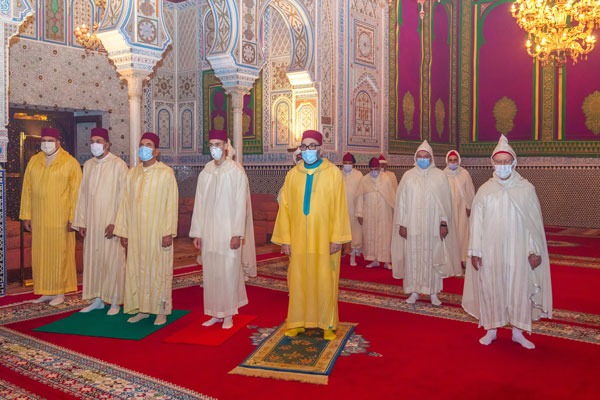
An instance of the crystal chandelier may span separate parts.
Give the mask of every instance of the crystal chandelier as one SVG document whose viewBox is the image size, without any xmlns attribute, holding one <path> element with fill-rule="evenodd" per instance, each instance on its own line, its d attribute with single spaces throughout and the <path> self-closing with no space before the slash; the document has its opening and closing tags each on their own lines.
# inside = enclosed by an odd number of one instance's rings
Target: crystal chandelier
<svg viewBox="0 0 600 400">
<path fill-rule="evenodd" d="M 527 32 L 528 38 L 525 45 L 529 55 L 538 60 L 544 65 L 553 64 L 559 67 L 564 65 L 569 57 L 576 63 L 580 57 L 584 59 L 593 49 L 597 40 L 592 31 L 600 25 L 600 0 L 516 0 L 511 7 L 511 12 L 520 27 Z"/>
<path fill-rule="evenodd" d="M 74 33 L 76 41 L 88 51 L 101 51 L 104 49 L 101 41 L 96 35 L 99 26 L 97 22 L 94 22 L 91 30 L 86 24 L 79 25 L 75 28 Z M 99 9 L 105 10 L 107 0 L 95 0 L 95 6 Z"/>
</svg>

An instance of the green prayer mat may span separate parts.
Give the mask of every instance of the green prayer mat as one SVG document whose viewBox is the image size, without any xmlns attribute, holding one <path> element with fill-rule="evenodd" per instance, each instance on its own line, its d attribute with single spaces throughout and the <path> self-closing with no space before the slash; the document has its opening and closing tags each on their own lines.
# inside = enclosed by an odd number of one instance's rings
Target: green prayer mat
<svg viewBox="0 0 600 400">
<path fill-rule="evenodd" d="M 51 323 L 34 329 L 34 331 L 89 336 L 134 340 L 140 340 L 175 321 L 189 313 L 187 310 L 172 310 L 172 314 L 167 316 L 167 322 L 159 326 L 154 325 L 155 315 L 151 315 L 147 318 L 135 323 L 128 323 L 126 320 L 136 314 L 125 314 L 121 311 L 118 315 L 110 316 L 106 315 L 107 308 L 103 309 L 97 309 L 86 313 L 76 312 L 66 317 Z"/>
</svg>

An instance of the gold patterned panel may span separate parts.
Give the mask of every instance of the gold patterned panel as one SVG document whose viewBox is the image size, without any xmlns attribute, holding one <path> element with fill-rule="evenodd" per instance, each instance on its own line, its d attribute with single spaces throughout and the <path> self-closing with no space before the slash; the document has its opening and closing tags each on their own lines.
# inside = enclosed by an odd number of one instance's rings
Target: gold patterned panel
<svg viewBox="0 0 600 400">
<path fill-rule="evenodd" d="M 402 107 L 403 113 L 404 126 L 408 134 L 411 134 L 414 127 L 415 100 L 412 94 L 408 90 L 403 97 Z"/>
<path fill-rule="evenodd" d="M 517 111 L 517 107 L 514 101 L 505 96 L 496 102 L 493 109 L 493 114 L 496 121 L 496 129 L 502 134 L 506 135 L 513 130 L 514 126 L 514 119 L 516 115 Z"/>
<path fill-rule="evenodd" d="M 586 119 L 585 123 L 586 127 L 592 131 L 596 135 L 600 134 L 600 92 L 596 90 L 585 98 L 581 107 Z"/>
<path fill-rule="evenodd" d="M 553 65 L 542 66 L 542 84 L 541 107 L 541 135 L 542 141 L 551 141 L 554 139 L 556 118 L 555 108 L 556 86 L 556 69 Z"/>
<path fill-rule="evenodd" d="M 213 126 L 215 130 L 223 130 L 225 126 L 225 120 L 223 116 L 215 116 L 217 117 L 213 118 Z"/>
<path fill-rule="evenodd" d="M 445 108 L 443 101 L 439 97 L 435 104 L 435 112 L 436 132 L 439 138 L 443 137 L 444 129 L 444 124 L 446 115 Z"/>
</svg>

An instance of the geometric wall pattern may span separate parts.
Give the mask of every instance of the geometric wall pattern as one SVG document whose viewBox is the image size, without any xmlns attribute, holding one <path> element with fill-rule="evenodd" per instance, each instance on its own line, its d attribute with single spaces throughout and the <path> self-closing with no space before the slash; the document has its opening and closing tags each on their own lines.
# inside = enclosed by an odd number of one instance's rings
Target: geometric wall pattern
<svg viewBox="0 0 600 400">
<path fill-rule="evenodd" d="M 577 227 L 600 227 L 600 185 L 590 185 L 589 182 L 600 182 L 600 166 L 518 166 L 517 171 L 534 185 L 540 202 L 545 225 Z M 287 165 L 265 166 L 244 166 L 248 176 L 251 193 L 263 193 L 276 195 L 283 184 L 287 172 L 291 167 L 291 163 Z M 174 167 L 180 186 L 179 191 L 181 197 L 194 196 L 197 176 L 202 167 Z M 473 179 L 476 189 L 491 177 L 492 171 L 491 166 L 466 166 Z M 404 173 L 413 166 L 392 166 L 388 169 L 395 173 L 399 181 Z M 366 164 L 355 166 L 364 174 L 369 171 Z M 557 174 L 566 179 L 556 180 Z"/>
</svg>

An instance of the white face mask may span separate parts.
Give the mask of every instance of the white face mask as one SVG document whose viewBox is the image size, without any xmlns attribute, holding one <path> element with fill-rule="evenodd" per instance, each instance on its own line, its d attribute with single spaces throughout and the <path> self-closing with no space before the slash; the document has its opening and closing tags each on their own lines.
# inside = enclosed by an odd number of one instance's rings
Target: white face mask
<svg viewBox="0 0 600 400">
<path fill-rule="evenodd" d="M 458 164 L 456 163 L 449 163 L 448 166 L 449 169 L 454 171 L 455 170 L 458 168 Z"/>
<path fill-rule="evenodd" d="M 40 146 L 41 146 L 41 150 L 48 156 L 53 154 L 56 150 L 56 143 L 54 142 L 42 142 Z"/>
<path fill-rule="evenodd" d="M 375 179 L 379 176 L 380 172 L 379 170 L 372 170 L 370 173 L 372 177 L 373 178 Z"/>
<path fill-rule="evenodd" d="M 218 161 L 219 160 L 221 159 L 223 154 L 223 150 L 221 148 L 217 147 L 211 147 L 210 149 L 210 153 L 213 159 Z"/>
<path fill-rule="evenodd" d="M 91 143 L 90 145 L 90 149 L 93 156 L 96 157 L 100 157 L 104 152 L 104 144 L 100 143 Z"/>
<path fill-rule="evenodd" d="M 344 164 L 343 167 L 344 172 L 349 173 L 352 171 L 353 167 L 353 165 L 351 164 Z"/>
<path fill-rule="evenodd" d="M 494 165 L 496 175 L 501 179 L 507 179 L 512 174 L 512 170 L 513 166 L 512 164 L 508 165 Z"/>
</svg>

